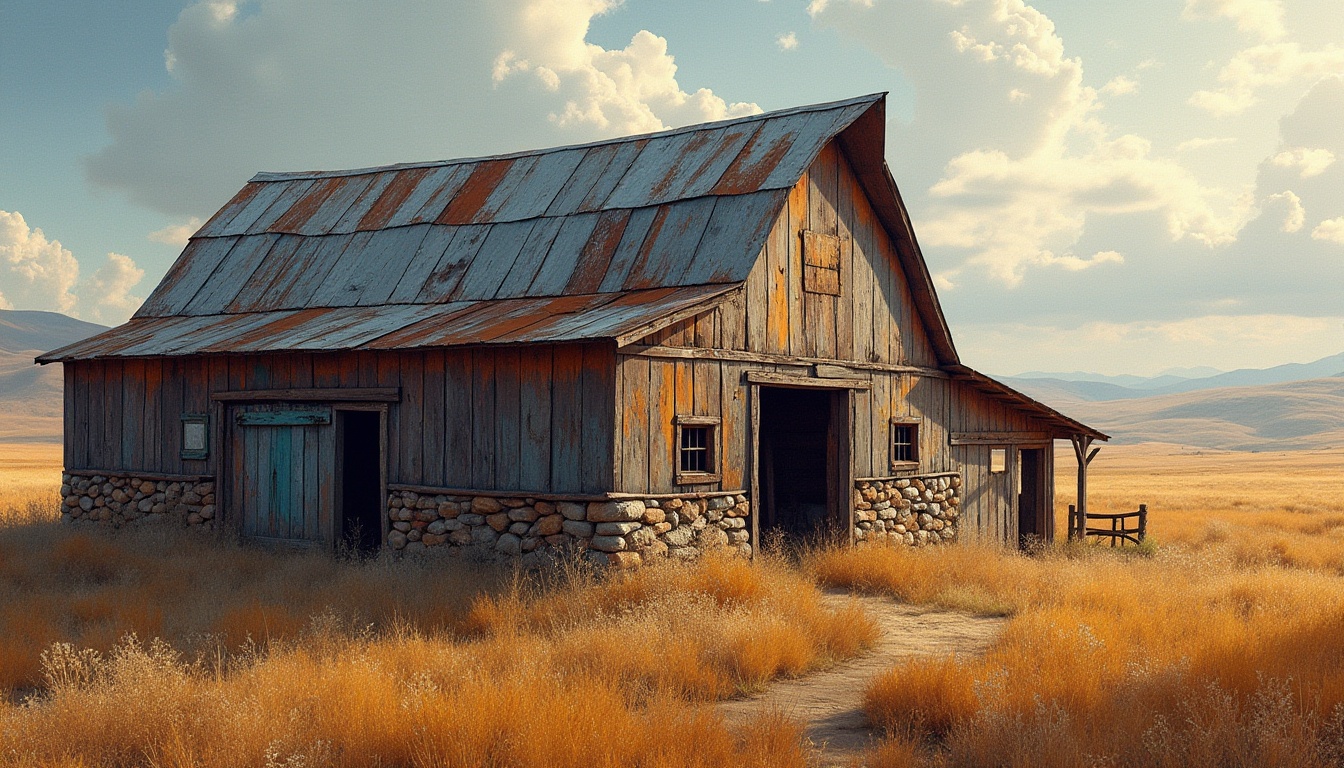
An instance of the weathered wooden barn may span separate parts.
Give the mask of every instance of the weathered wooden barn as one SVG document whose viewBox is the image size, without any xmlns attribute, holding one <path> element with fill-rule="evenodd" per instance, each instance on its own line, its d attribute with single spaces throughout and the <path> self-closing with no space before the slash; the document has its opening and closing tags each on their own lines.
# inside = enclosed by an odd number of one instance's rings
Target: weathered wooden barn
<svg viewBox="0 0 1344 768">
<path fill-rule="evenodd" d="M 727 545 L 750 552 L 766 529 L 918 544 L 955 540 L 1004 542 L 1053 537 L 1054 439 L 1073 439 L 1081 457 L 1100 433 L 961 365 L 898 191 L 884 161 L 885 97 L 877 95 L 635 137 L 494 157 L 343 171 L 258 174 L 198 232 L 147 301 L 127 324 L 38 358 L 65 364 L 66 514 L 116 523 L 174 517 L 255 539 L 317 546 L 492 547 L 508 554 L 579 545 L 621 564 Z"/>
</svg>

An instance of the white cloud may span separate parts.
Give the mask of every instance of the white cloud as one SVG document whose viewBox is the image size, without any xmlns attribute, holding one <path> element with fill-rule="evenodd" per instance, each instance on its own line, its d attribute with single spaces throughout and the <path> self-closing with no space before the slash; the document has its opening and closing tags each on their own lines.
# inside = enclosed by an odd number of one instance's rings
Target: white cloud
<svg viewBox="0 0 1344 768">
<path fill-rule="evenodd" d="M 30 228 L 21 213 L 0 210 L 0 308 L 39 309 L 69 313 L 76 307 L 77 298 L 72 291 L 78 279 L 79 265 L 72 253 L 55 240 L 48 240 L 41 228 Z"/>
<path fill-rule="evenodd" d="M 1344 74 L 1344 48 L 1331 45 L 1319 50 L 1304 50 L 1298 42 L 1277 42 L 1259 45 L 1241 51 L 1219 71 L 1218 80 L 1223 86 L 1215 90 L 1201 90 L 1191 95 L 1190 103 L 1217 116 L 1235 115 L 1244 111 L 1259 102 L 1258 92 L 1263 88 L 1281 86 L 1294 81 L 1319 78 L 1333 74 Z"/>
<path fill-rule="evenodd" d="M 1125 75 L 1120 75 L 1113 78 L 1104 85 L 1100 90 L 1101 93 L 1107 95 L 1122 95 L 1131 94 L 1137 91 L 1138 85 L 1137 81 Z"/>
<path fill-rule="evenodd" d="M 1319 175 L 1329 168 L 1336 159 L 1334 153 L 1327 149 L 1317 148 L 1299 148 L 1283 151 L 1273 156 L 1270 161 L 1274 166 L 1298 169 L 1302 179 L 1308 178 Z"/>
<path fill-rule="evenodd" d="M 1092 222 L 1116 215 L 1148 214 L 1159 218 L 1168 238 L 1212 246 L 1231 242 L 1252 209 L 1244 190 L 1225 190 L 1205 185 L 1178 162 L 1154 153 L 1151 141 L 1137 134 L 1116 132 L 1099 117 L 1104 96 L 1133 92 L 1138 82 L 1126 76 L 1115 77 L 1099 90 L 1086 84 L 1082 59 L 1070 55 L 1051 18 L 1021 0 L 925 0 L 883 3 L 866 10 L 852 3 L 824 8 L 818 20 L 835 25 L 863 41 L 911 79 L 917 92 L 915 122 L 892 143 L 917 156 L 950 157 L 928 188 L 918 225 L 921 241 L 931 247 L 964 254 L 962 264 L 941 270 L 952 279 L 969 268 L 1010 286 L 1020 285 L 1030 269 L 1056 267 L 1071 271 L 1122 263 L 1117 253 L 1128 248 L 1118 242 L 1079 247 Z M 1085 259 L 1071 254 L 1081 251 L 1099 254 Z"/>
<path fill-rule="evenodd" d="M 665 39 L 644 29 L 624 47 L 607 49 L 587 41 L 590 20 L 619 6 L 618 0 L 500 0 L 496 2 L 395 0 L 334 5 L 314 0 L 257 0 L 248 3 L 202 2 L 185 8 L 169 31 L 166 58 L 174 83 L 160 92 L 142 94 L 132 103 L 110 106 L 107 119 L 111 143 L 86 161 L 87 174 L 94 183 L 126 192 L 133 201 L 180 218 L 204 217 L 220 206 L 254 171 L 349 167 L 486 154 L 583 141 L 756 112 L 755 104 L 726 100 L 708 87 L 683 87 Z"/>
<path fill-rule="evenodd" d="M 1313 229 L 1311 235 L 1313 239 L 1344 245 L 1344 216 L 1322 221 Z"/>
<path fill-rule="evenodd" d="M 106 263 L 87 281 L 80 283 L 80 263 L 58 240 L 49 240 L 41 229 L 29 226 L 20 213 L 0 210 L 0 308 L 55 311 L 90 320 L 114 323 L 124 321 L 144 299 L 130 295 L 130 291 L 145 275 L 128 256 L 109 252 Z"/>
<path fill-rule="evenodd" d="M 1272 195 L 1267 198 L 1267 203 L 1271 204 L 1282 201 L 1284 209 L 1284 216 L 1281 231 L 1288 233 L 1294 233 L 1300 231 L 1304 225 L 1306 216 L 1305 210 L 1301 203 L 1300 197 L 1291 191 L 1284 192 Z"/>
<path fill-rule="evenodd" d="M 109 253 L 106 261 L 80 289 L 81 294 L 97 298 L 86 303 L 87 311 L 80 316 L 94 321 L 113 324 L 122 322 L 134 312 L 143 302 L 143 297 L 134 296 L 129 293 L 142 279 L 146 273 L 133 260 L 123 254 Z"/>
<path fill-rule="evenodd" d="M 1175 149 L 1178 153 L 1182 153 L 1211 147 L 1224 146 L 1238 142 L 1235 137 L 1207 137 L 1205 138 L 1195 138 L 1184 141 L 1177 145 Z"/>
<path fill-rule="evenodd" d="M 200 218 L 192 216 L 183 224 L 170 225 L 152 232 L 147 236 L 149 240 L 172 246 L 184 247 L 188 242 L 190 237 L 200 228 L 203 222 Z"/>
<path fill-rule="evenodd" d="M 1233 21 L 1242 32 L 1254 35 L 1266 40 L 1277 40 L 1285 35 L 1283 23 L 1284 10 L 1279 0 L 1187 0 L 1182 17 L 1188 20 L 1216 16 L 1220 16 Z"/>
<path fill-rule="evenodd" d="M 783 51 L 792 51 L 798 48 L 799 42 L 795 32 L 790 32 L 778 35 L 776 39 L 776 44 L 779 49 Z"/>
</svg>

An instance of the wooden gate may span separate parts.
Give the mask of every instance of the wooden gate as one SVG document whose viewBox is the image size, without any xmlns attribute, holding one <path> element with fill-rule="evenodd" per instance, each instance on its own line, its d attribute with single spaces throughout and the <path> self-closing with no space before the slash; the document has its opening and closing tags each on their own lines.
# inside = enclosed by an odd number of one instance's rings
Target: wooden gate
<svg viewBox="0 0 1344 768">
<path fill-rule="evenodd" d="M 249 539 L 310 546 L 333 544 L 337 455 L 331 406 L 274 404 L 234 405 L 230 418 L 231 436 L 229 494 L 232 518 L 240 523 L 242 535 Z"/>
</svg>

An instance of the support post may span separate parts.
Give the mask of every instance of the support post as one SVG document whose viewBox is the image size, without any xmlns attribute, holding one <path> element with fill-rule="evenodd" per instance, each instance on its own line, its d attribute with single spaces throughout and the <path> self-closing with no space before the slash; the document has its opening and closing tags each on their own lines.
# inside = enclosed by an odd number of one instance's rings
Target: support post
<svg viewBox="0 0 1344 768">
<path fill-rule="evenodd" d="M 1069 539 L 1082 541 L 1085 537 L 1087 514 L 1087 468 L 1101 448 L 1095 448 L 1089 449 L 1093 441 L 1093 436 L 1079 434 L 1071 437 L 1071 442 L 1074 448 L 1078 463 L 1077 482 L 1077 510 L 1076 519 L 1070 531 Z"/>
<path fill-rule="evenodd" d="M 1146 504 L 1140 504 L 1138 509 L 1139 515 L 1139 528 L 1137 537 L 1140 542 L 1144 541 L 1146 537 L 1146 526 L 1148 510 Z"/>
</svg>

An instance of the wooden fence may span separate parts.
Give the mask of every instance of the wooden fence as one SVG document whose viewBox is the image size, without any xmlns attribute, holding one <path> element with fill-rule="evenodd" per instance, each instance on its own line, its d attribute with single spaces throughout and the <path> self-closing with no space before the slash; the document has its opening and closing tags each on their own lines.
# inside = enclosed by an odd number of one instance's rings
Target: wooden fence
<svg viewBox="0 0 1344 768">
<path fill-rule="evenodd" d="M 1081 530 L 1083 535 L 1075 538 L 1092 536 L 1109 538 L 1112 548 L 1118 543 L 1122 546 L 1127 543 L 1140 544 L 1146 539 L 1147 508 L 1146 504 L 1140 504 L 1137 511 L 1114 514 L 1086 513 L 1084 521 L 1074 505 L 1069 505 L 1069 526 L 1071 534 Z M 1105 521 L 1109 521 L 1110 528 L 1103 527 Z M 1094 520 L 1102 525 L 1092 526 Z"/>
</svg>

